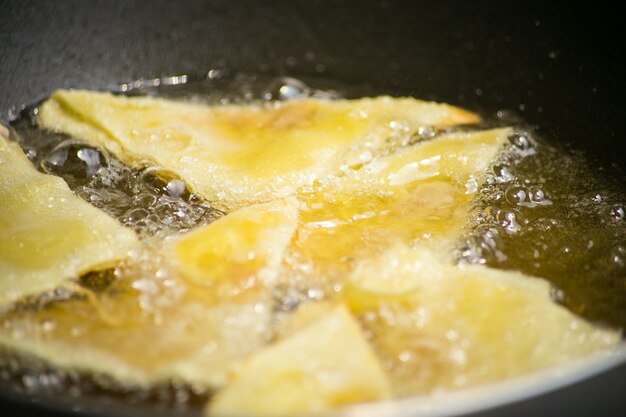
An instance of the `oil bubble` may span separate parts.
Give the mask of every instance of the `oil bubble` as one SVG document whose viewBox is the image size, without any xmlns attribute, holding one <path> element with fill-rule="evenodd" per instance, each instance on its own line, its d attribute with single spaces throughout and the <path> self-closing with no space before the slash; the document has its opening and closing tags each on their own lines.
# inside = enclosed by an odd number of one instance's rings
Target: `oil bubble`
<svg viewBox="0 0 626 417">
<path fill-rule="evenodd" d="M 519 155 L 523 157 L 534 155 L 536 152 L 535 148 L 528 134 L 524 132 L 515 132 L 508 137 L 508 139 L 511 144 L 514 151 Z"/>
<path fill-rule="evenodd" d="M 496 183 L 508 183 L 514 180 L 515 178 L 514 174 L 511 172 L 511 168 L 505 164 L 498 164 L 493 167 L 493 171 L 494 177 Z"/>
<path fill-rule="evenodd" d="M 538 187 L 531 187 L 528 192 L 529 202 L 527 205 L 530 207 L 533 207 L 538 205 L 543 206 L 552 205 L 553 203 L 548 197 L 546 193 L 542 188 Z"/>
<path fill-rule="evenodd" d="M 41 163 L 41 167 L 44 172 L 61 176 L 73 184 L 83 184 L 87 182 L 100 170 L 108 166 L 108 157 L 105 152 L 97 148 L 89 146 L 77 140 L 70 139 L 60 143 L 51 150 L 44 158 Z"/>
<path fill-rule="evenodd" d="M 528 201 L 528 195 L 525 189 L 518 186 L 514 186 L 507 189 L 505 195 L 506 201 L 513 205 L 519 205 Z"/>
<path fill-rule="evenodd" d="M 290 100 L 309 97 L 311 94 L 311 88 L 309 87 L 303 82 L 297 79 L 290 77 L 281 77 L 271 82 L 262 96 L 266 100 Z"/>
<path fill-rule="evenodd" d="M 610 209 L 608 214 L 611 220 L 616 221 L 620 221 L 624 220 L 626 214 L 623 206 L 615 206 Z"/>
<path fill-rule="evenodd" d="M 143 170 L 140 177 L 143 184 L 148 190 L 157 195 L 165 195 L 174 199 L 180 199 L 186 201 L 192 196 L 186 184 L 176 173 L 159 167 L 150 167 Z"/>
<path fill-rule="evenodd" d="M 434 138 L 443 132 L 443 130 L 437 128 L 432 126 L 420 126 L 411 136 L 409 144 L 412 144 L 430 140 Z"/>
<path fill-rule="evenodd" d="M 524 224 L 519 214 L 512 211 L 500 210 L 497 214 L 497 219 L 501 226 L 507 233 L 514 234 L 520 232 L 522 228 L 520 223 Z"/>
</svg>

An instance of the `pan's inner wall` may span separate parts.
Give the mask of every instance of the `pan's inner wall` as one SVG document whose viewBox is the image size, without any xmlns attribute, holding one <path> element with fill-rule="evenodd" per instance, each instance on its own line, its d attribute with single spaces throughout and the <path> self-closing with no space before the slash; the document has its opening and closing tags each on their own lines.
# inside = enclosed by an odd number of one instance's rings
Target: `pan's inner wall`
<svg viewBox="0 0 626 417">
<path fill-rule="evenodd" d="M 326 75 L 340 80 L 371 84 L 377 92 L 433 98 L 491 112 L 504 109 L 519 111 L 530 124 L 537 125 L 548 139 L 569 142 L 603 161 L 624 164 L 619 156 L 624 150 L 622 137 L 626 121 L 621 115 L 625 102 L 626 80 L 623 76 L 624 50 L 621 43 L 622 22 L 616 9 L 593 4 L 573 7 L 570 2 L 507 2 L 419 2 L 407 1 L 353 2 L 348 1 L 232 2 L 224 0 L 176 2 L 166 1 L 64 1 L 9 0 L 0 3 L 0 86 L 0 120 L 12 119 L 21 106 L 49 95 L 55 88 L 70 87 L 109 89 L 124 81 L 185 73 L 197 76 L 212 68 L 225 67 L 252 72 L 260 71 Z"/>
</svg>

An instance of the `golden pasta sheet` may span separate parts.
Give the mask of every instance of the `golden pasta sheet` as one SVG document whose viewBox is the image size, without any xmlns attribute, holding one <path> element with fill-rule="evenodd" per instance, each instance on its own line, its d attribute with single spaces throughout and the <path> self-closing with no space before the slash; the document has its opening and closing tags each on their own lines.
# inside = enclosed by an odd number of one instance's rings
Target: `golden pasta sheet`
<svg viewBox="0 0 626 417">
<path fill-rule="evenodd" d="M 342 295 L 353 312 L 361 317 L 365 327 L 372 336 L 371 341 L 379 357 L 388 366 L 396 395 L 413 395 L 458 388 L 501 379 L 564 363 L 570 360 L 619 343 L 620 332 L 596 327 L 551 300 L 548 281 L 517 273 L 470 265 L 453 265 L 441 255 L 425 249 L 413 249 L 399 243 L 378 256 L 360 262 L 351 275 Z"/>
<path fill-rule="evenodd" d="M 59 89 L 40 108 L 38 119 L 42 127 L 66 133 L 104 147 L 126 162 L 151 160 L 155 163 L 178 173 L 198 193 L 209 200 L 218 200 L 232 207 L 287 196 L 329 174 L 337 173 L 342 166 L 351 165 L 364 154 L 361 150 L 374 150 L 386 146 L 387 141 L 399 136 L 407 136 L 425 126 L 444 126 L 478 122 L 478 116 L 452 106 L 411 99 L 385 97 L 330 101 L 307 99 L 261 105 L 225 106 L 212 106 L 184 103 L 152 98 L 130 98 L 103 93 Z"/>
<path fill-rule="evenodd" d="M 109 376 L 122 387 L 149 387 L 170 381 L 192 384 L 199 389 L 212 389 L 222 385 L 234 364 L 267 343 L 270 336 L 271 300 L 262 288 L 246 288 L 219 302 L 214 291 L 201 288 L 187 289 L 183 283 L 172 278 L 161 282 L 147 278 L 138 278 L 134 280 L 117 280 L 109 291 L 96 297 L 58 302 L 37 310 L 5 312 L 1 319 L 0 344 L 12 349 L 23 355 L 32 355 L 60 369 Z"/>
<path fill-rule="evenodd" d="M 175 242 L 173 251 L 182 275 L 189 281 L 197 285 L 206 286 L 219 285 L 219 280 L 246 280 L 258 278 L 270 286 L 275 282 L 278 268 L 282 262 L 284 251 L 290 242 L 298 223 L 298 203 L 295 197 L 284 199 L 278 199 L 267 203 L 251 205 L 237 210 L 208 225 L 182 236 Z"/>
<path fill-rule="evenodd" d="M 329 183 L 312 193 L 303 193 L 297 197 L 302 201 L 301 222 L 291 253 L 302 263 L 308 263 L 313 271 L 324 280 L 342 280 L 360 258 L 371 256 L 387 248 L 390 244 L 399 240 L 407 244 L 433 248 L 449 254 L 468 222 L 469 204 L 479 186 L 484 182 L 487 173 L 503 148 L 509 129 L 496 129 L 478 132 L 447 134 L 429 141 L 398 149 L 389 155 L 376 158 L 372 162 Z"/>
<path fill-rule="evenodd" d="M 121 226 L 113 219 L 73 194 L 61 178 L 40 173 L 33 167 L 18 145 L 0 136 L 0 306 L 16 301 L 25 296 L 34 295 L 56 288 L 68 279 L 76 278 L 87 272 L 110 267 L 127 257 L 129 252 L 138 242 L 134 232 Z"/>
<path fill-rule="evenodd" d="M 239 209 L 206 226 L 175 238 L 154 253 L 149 252 L 133 261 L 122 273 L 122 277 L 106 291 L 87 299 L 61 302 L 30 312 L 10 311 L 2 318 L 3 324 L 0 328 L 0 342 L 44 359 L 58 366 L 110 375 L 122 384 L 148 386 L 171 379 L 180 380 L 204 388 L 218 388 L 236 363 L 264 345 L 271 338 L 272 286 L 285 249 L 297 225 L 298 215 L 296 198 L 287 198 Z M 151 261 L 160 255 L 173 260 L 171 268 Z M 46 330 L 39 325 L 46 320 L 54 327 Z"/>
<path fill-rule="evenodd" d="M 298 415 L 331 410 L 339 406 L 394 397 L 432 394 L 498 380 L 561 364 L 619 343 L 620 332 L 596 327 L 555 303 L 549 295 L 549 285 L 546 281 L 514 272 L 495 270 L 481 266 L 453 265 L 445 256 L 423 248 L 416 249 L 397 243 L 378 256 L 362 259 L 348 278 L 343 290 L 334 296 L 334 302 L 317 302 L 304 304 L 277 323 L 278 341 L 254 354 L 238 368 L 232 381 L 226 384 L 207 408 L 210 415 Z M 346 305 L 351 314 L 335 303 Z"/>
<path fill-rule="evenodd" d="M 282 340 L 251 356 L 238 370 L 233 382 L 226 386 L 208 406 L 209 415 L 249 415 L 272 416 L 298 415 L 330 411 L 340 406 L 360 402 L 388 399 L 390 395 L 389 383 L 377 358 L 362 333 L 359 324 L 342 305 L 329 310 L 317 320 Z"/>
<path fill-rule="evenodd" d="M 511 131 L 509 128 L 487 130 L 470 132 L 456 132 L 443 134 L 431 140 L 400 148 L 386 156 L 375 159 L 360 169 L 351 171 L 352 182 L 366 185 L 375 190 L 384 187 L 393 190 L 394 186 L 408 185 L 415 182 L 437 179 L 448 183 L 468 195 L 472 194 L 484 180 L 488 169 L 495 161 L 497 156 Z"/>
</svg>

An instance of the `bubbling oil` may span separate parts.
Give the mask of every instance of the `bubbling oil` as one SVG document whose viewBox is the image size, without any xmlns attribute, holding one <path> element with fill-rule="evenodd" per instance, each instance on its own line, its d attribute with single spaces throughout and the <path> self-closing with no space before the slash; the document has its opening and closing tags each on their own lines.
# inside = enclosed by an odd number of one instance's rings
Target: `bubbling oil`
<svg viewBox="0 0 626 417">
<path fill-rule="evenodd" d="M 623 190 L 602 171 L 593 172 L 581 153 L 574 153 L 546 143 L 525 130 L 520 129 L 510 137 L 510 150 L 494 168 L 486 183 L 481 187 L 473 208 L 469 234 L 458 249 L 458 257 L 462 262 L 486 264 L 496 268 L 519 270 L 529 275 L 545 278 L 552 284 L 553 299 L 578 314 L 594 322 L 623 329 L 626 325 L 626 224 L 623 216 L 626 200 Z"/>
<path fill-rule="evenodd" d="M 105 150 L 91 146 L 78 139 L 41 130 L 37 126 L 34 120 L 38 110 L 34 107 L 25 111 L 21 118 L 13 122 L 12 126 L 19 142 L 32 162 L 40 171 L 62 177 L 76 194 L 88 202 L 108 213 L 122 224 L 135 230 L 142 236 L 163 236 L 173 232 L 183 232 L 199 225 L 211 222 L 223 214 L 217 203 L 212 205 L 190 192 L 186 184 L 172 172 L 149 164 L 139 167 L 126 166 Z"/>
<path fill-rule="evenodd" d="M 517 270 L 546 279 L 553 285 L 552 298 L 576 313 L 600 324 L 620 328 L 626 328 L 626 194 L 604 172 L 592 172 L 584 157 L 545 142 L 514 117 L 491 117 L 478 128 L 514 125 L 515 130 L 501 159 L 494 164 L 485 184 L 468 184 L 468 190 L 476 194 L 465 236 L 457 245 L 456 256 L 458 262 L 489 265 L 496 268 Z M 19 118 L 11 123 L 12 137 L 18 141 L 33 164 L 41 171 L 63 177 L 77 195 L 116 218 L 120 223 L 137 231 L 148 249 L 136 255 L 142 267 L 122 267 L 81 277 L 80 284 L 97 293 L 131 290 L 139 292 L 140 307 L 158 322 L 159 306 L 179 296 L 178 288 L 171 285 L 169 263 L 155 249 L 161 240 L 218 219 L 226 212 L 219 201 L 206 201 L 191 192 L 185 182 L 175 174 L 148 161 L 141 166 L 126 166 L 105 150 L 87 144 L 76 138 L 39 129 L 35 121 L 38 110 L 36 105 L 23 111 Z M 244 104 L 309 97 L 327 99 L 373 95 L 367 86 L 355 86 L 326 79 L 260 76 L 212 70 L 204 80 L 191 80 L 185 76 L 139 81 L 121 85 L 118 93 L 131 96 L 146 95 L 206 104 Z M 90 396 L 111 398 L 111 402 L 141 404 L 185 412 L 197 410 L 210 394 L 185 385 L 169 384 L 148 390 L 125 389 L 103 377 L 43 368 L 25 372 L 20 360 L 12 359 L 0 365 L 0 381 L 18 391 L 30 394 L 69 392 L 72 397 Z M 292 310 L 300 303 L 323 298 L 325 294 L 295 280 L 295 284 L 277 290 L 272 310 L 276 316 Z M 424 128 L 403 136 L 397 147 L 434 139 L 440 132 L 434 129 Z M 45 297 L 30 307 L 38 308 L 51 302 L 74 299 L 79 296 L 60 292 Z M 41 326 L 55 326 L 52 321 Z"/>
</svg>

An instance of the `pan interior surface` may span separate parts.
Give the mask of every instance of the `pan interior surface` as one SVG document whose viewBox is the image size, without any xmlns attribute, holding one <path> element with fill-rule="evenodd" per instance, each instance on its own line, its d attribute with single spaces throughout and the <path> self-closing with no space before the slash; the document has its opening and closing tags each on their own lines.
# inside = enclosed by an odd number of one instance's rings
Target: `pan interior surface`
<svg viewBox="0 0 626 417">
<path fill-rule="evenodd" d="M 119 90 L 122 81 L 131 94 L 153 92 L 151 80 L 199 79 L 232 80 L 238 70 L 268 78 L 281 74 L 312 82 L 319 90 L 344 88 L 343 95 L 350 97 L 381 94 L 406 95 L 451 102 L 480 112 L 496 126 L 522 119 L 525 130 L 554 146 L 553 162 L 566 153 L 566 160 L 585 160 L 582 171 L 575 171 L 579 177 L 601 178 L 601 183 L 590 181 L 582 193 L 585 202 L 572 203 L 574 214 L 594 207 L 607 222 L 618 221 L 615 210 L 623 206 L 623 131 L 624 80 L 621 75 L 623 52 L 610 10 L 566 7 L 562 4 L 522 7 L 491 4 L 459 7 L 446 4 L 425 6 L 404 2 L 381 3 L 374 6 L 355 6 L 340 2 L 314 4 L 302 3 L 269 7 L 228 5 L 224 2 L 192 2 L 181 8 L 164 2 L 151 6 L 139 3 L 108 5 L 101 1 L 91 9 L 72 1 L 51 5 L 34 2 L 7 2 L 0 6 L 0 27 L 7 41 L 1 48 L 6 59 L 0 65 L 4 77 L 0 109 L 3 121 L 18 119 L 21 109 L 62 87 Z M 564 278 L 573 268 L 566 260 L 554 268 L 555 299 L 592 320 L 623 327 L 624 319 L 624 289 L 616 283 L 624 278 L 623 268 L 615 267 L 609 275 L 596 272 L 597 263 L 588 274 L 581 270 L 574 271 L 591 279 L 578 281 L 589 290 L 578 296 L 571 281 Z M 517 268 L 536 273 L 530 248 L 518 248 L 519 261 L 503 260 L 488 252 L 483 259 L 502 268 Z M 587 401 L 588 407 L 623 407 L 623 401 L 609 396 L 609 400 Z M 580 191 L 564 169 L 554 181 Z M 588 389 L 597 396 L 610 395 L 611 389 L 597 389 L 602 385 L 601 379 Z M 468 414 L 462 407 L 432 412 L 432 415 Z M 596 248 L 605 257 L 621 256 L 616 244 L 606 251 Z M 599 281 L 615 287 L 608 293 L 593 290 Z M 619 354 L 604 362 L 614 368 L 623 362 Z M 502 205 L 510 204 L 515 190 L 506 189 Z M 596 194 L 612 196 L 597 207 Z M 85 406 L 88 410 L 108 409 L 97 403 Z M 234 20 L 239 21 L 237 33 L 227 30 Z M 185 94 L 183 89 L 170 89 L 172 96 Z M 584 369 L 602 369 L 596 361 Z M 479 234 L 467 237 L 478 241 L 485 236 Z M 172 395 L 168 386 L 160 396 Z M 505 402 L 520 400 L 512 394 Z M 428 416 L 427 405 L 418 412 Z M 564 237 L 560 249 L 569 246 Z M 551 271 L 540 271 L 550 279 Z M 587 222 L 588 232 L 595 226 Z"/>
</svg>

